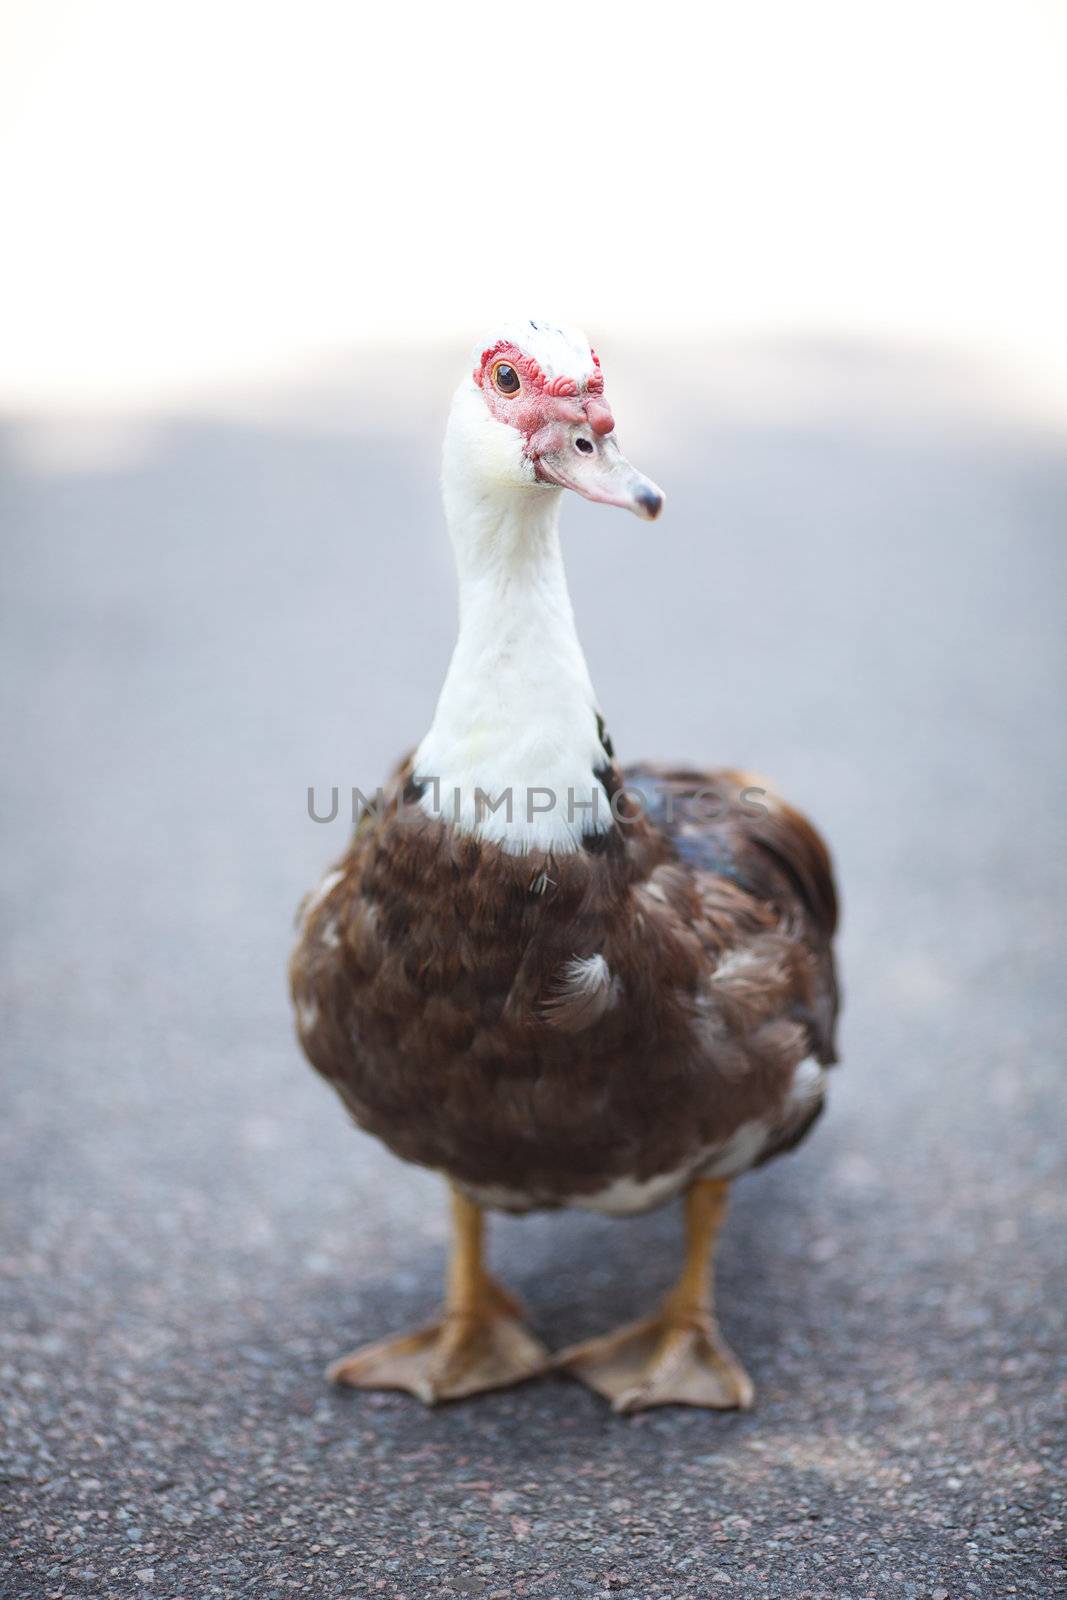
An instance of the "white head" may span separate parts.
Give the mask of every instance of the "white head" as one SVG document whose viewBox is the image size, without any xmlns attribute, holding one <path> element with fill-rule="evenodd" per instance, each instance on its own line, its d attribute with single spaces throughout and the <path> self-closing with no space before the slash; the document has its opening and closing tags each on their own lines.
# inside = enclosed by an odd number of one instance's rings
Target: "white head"
<svg viewBox="0 0 1067 1600">
<path fill-rule="evenodd" d="M 527 319 L 503 325 L 477 347 L 472 374 L 462 382 L 454 398 L 445 445 L 446 489 L 462 480 L 467 490 L 496 497 L 511 490 L 539 496 L 547 489 L 571 488 L 588 499 L 625 508 L 650 521 L 660 513 L 664 496 L 657 486 L 631 466 L 619 450 L 598 357 L 580 330 Z"/>
</svg>

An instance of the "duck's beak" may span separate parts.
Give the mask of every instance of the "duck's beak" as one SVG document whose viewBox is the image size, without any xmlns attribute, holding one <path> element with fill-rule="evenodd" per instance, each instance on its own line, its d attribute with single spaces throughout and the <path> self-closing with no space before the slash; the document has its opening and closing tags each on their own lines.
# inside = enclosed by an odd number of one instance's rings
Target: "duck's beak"
<svg viewBox="0 0 1067 1600">
<path fill-rule="evenodd" d="M 589 500 L 627 509 L 646 520 L 655 520 L 664 504 L 664 493 L 649 479 L 635 469 L 622 454 L 613 435 L 613 421 L 606 405 L 594 403 L 588 406 L 581 421 L 554 422 L 532 440 L 535 472 L 540 481 L 573 490 Z"/>
</svg>

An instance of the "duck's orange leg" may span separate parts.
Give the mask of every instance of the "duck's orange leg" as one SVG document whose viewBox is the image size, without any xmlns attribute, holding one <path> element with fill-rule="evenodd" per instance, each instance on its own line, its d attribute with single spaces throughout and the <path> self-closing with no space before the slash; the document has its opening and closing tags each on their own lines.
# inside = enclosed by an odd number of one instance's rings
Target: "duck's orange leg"
<svg viewBox="0 0 1067 1600">
<path fill-rule="evenodd" d="M 483 1213 L 479 1207 L 452 1188 L 453 1247 L 448 1270 L 445 1308 L 440 1319 L 414 1332 L 371 1344 L 337 1360 L 327 1371 L 333 1381 L 355 1387 L 404 1389 L 429 1405 L 516 1383 L 545 1371 L 551 1362 L 548 1351 L 522 1326 L 520 1305 L 490 1277 L 483 1263 Z"/>
<path fill-rule="evenodd" d="M 630 1412 L 658 1405 L 677 1403 L 719 1409 L 748 1409 L 755 1395 L 751 1381 L 719 1333 L 713 1306 L 713 1251 L 727 1208 L 728 1183 L 721 1180 L 697 1180 L 685 1196 L 686 1258 L 682 1273 L 657 1314 L 561 1352 L 555 1364 L 608 1398 L 616 1411 Z"/>
</svg>

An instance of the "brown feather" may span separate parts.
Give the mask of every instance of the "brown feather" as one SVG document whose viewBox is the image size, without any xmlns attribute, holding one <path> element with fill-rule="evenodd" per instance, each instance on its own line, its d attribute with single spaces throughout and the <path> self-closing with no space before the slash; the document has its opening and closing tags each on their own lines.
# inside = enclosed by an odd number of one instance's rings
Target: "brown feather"
<svg viewBox="0 0 1067 1600">
<path fill-rule="evenodd" d="M 329 889 L 307 900 L 290 971 L 301 1042 L 312 1064 L 339 1092 L 355 1119 L 402 1157 L 445 1172 L 462 1184 L 504 1186 L 550 1204 L 598 1191 L 619 1178 L 645 1179 L 683 1169 L 748 1122 L 764 1120 L 782 1149 L 803 1134 L 788 1098 L 795 1067 L 808 1054 L 832 1061 L 836 986 L 830 943 L 837 917 L 829 855 L 810 823 L 775 798 L 764 815 L 750 814 L 741 797 L 747 775 L 636 768 L 608 773 L 610 790 L 637 789 L 647 804 L 592 849 L 561 856 L 514 856 L 412 809 L 394 810 L 411 777 L 407 763 L 395 773 L 380 815 L 363 819 Z M 714 819 L 693 803 L 699 793 L 722 802 Z"/>
</svg>

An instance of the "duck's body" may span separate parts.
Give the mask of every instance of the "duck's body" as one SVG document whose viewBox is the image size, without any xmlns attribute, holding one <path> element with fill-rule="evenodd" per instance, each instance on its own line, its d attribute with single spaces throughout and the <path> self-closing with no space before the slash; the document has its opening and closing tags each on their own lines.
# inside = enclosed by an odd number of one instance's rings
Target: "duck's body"
<svg viewBox="0 0 1067 1600">
<path fill-rule="evenodd" d="M 811 827 L 745 775 L 628 771 L 623 794 L 635 814 L 575 853 L 513 855 L 494 842 L 463 834 L 418 810 L 408 767 L 395 777 L 376 816 L 367 813 L 349 852 L 309 905 L 292 973 L 300 1037 L 311 1061 L 335 1086 L 357 1121 L 404 1159 L 441 1171 L 479 1204 L 510 1210 L 571 1205 L 620 1215 L 644 1210 L 673 1197 L 695 1176 L 730 1178 L 794 1143 L 821 1108 L 823 1068 L 833 1060 L 834 983 L 829 943 L 834 923 L 833 891 L 825 852 Z M 609 765 L 604 777 L 614 793 L 624 782 Z"/>
<path fill-rule="evenodd" d="M 833 1061 L 835 895 L 827 851 L 811 826 L 751 775 L 616 767 L 577 639 L 558 546 L 558 484 L 655 516 L 663 497 L 616 453 L 595 358 L 578 337 L 531 326 L 537 361 L 511 336 L 492 345 L 455 401 L 445 452 L 445 501 L 460 574 L 460 637 L 430 734 L 362 819 L 349 852 L 306 904 L 291 972 L 300 1038 L 312 1063 L 334 1086 L 357 1121 L 403 1158 L 442 1172 L 455 1186 L 459 1245 L 446 1320 L 421 1334 L 356 1353 L 335 1374 L 354 1384 L 400 1384 L 431 1400 L 513 1380 L 545 1366 L 543 1353 L 481 1267 L 476 1231 L 481 1208 L 583 1207 L 625 1216 L 688 1193 L 691 1248 L 707 1255 L 729 1179 L 797 1143 L 822 1108 L 824 1068 Z M 669 1314 L 567 1354 L 571 1370 L 626 1407 L 674 1398 L 712 1405 L 748 1404 L 752 1388 L 715 1331 L 694 1254 Z"/>
</svg>

